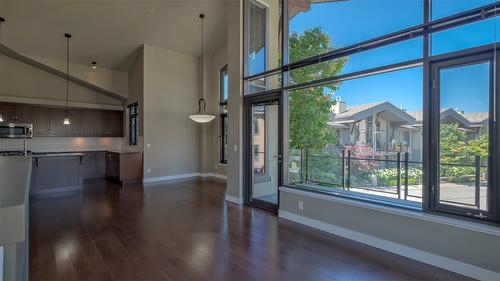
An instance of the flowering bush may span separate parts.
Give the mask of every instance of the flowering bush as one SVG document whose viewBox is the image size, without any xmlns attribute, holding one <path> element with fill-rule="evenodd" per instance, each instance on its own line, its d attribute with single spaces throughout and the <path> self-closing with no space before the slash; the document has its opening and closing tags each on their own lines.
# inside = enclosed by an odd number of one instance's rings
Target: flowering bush
<svg viewBox="0 0 500 281">
<path fill-rule="evenodd" d="M 471 180 L 470 178 L 475 176 L 475 167 L 467 166 L 449 166 L 445 168 L 447 169 L 442 169 L 441 176 L 443 176 L 447 177 L 448 181 L 454 183 L 467 182 Z"/>
<path fill-rule="evenodd" d="M 386 169 L 382 169 L 378 170 L 375 174 L 377 178 L 377 184 L 380 186 L 397 186 L 397 168 L 388 168 Z M 408 184 L 411 185 L 415 184 L 419 184 L 422 174 L 422 170 L 415 168 L 409 168 L 408 173 Z M 405 184 L 404 170 L 401 170 L 401 185 Z"/>
</svg>

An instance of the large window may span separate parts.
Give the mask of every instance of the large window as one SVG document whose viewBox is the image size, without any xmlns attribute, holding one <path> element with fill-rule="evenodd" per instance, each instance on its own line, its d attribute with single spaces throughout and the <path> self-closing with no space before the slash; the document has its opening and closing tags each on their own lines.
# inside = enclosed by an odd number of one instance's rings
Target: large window
<svg viewBox="0 0 500 281">
<path fill-rule="evenodd" d="M 289 101 L 283 117 L 288 118 L 283 143 L 289 153 L 283 157 L 289 168 L 283 181 L 287 186 L 385 204 L 395 205 L 430 212 L 445 213 L 483 220 L 500 221 L 500 195 L 498 165 L 500 161 L 500 150 L 494 145 L 500 133 L 493 120 L 500 117 L 498 102 L 498 75 L 495 66 L 499 59 L 500 21 L 497 16 L 500 3 L 490 0 L 383 0 L 371 1 L 361 0 L 339 1 L 287 0 L 287 13 L 277 26 L 283 33 L 283 53 L 272 52 L 268 49 L 258 72 L 250 65 L 245 78 L 245 94 L 262 95 L 278 92 Z M 271 30 L 272 13 L 268 9 L 265 30 Z M 247 7 L 248 14 L 256 0 L 249 0 Z M 269 65 L 271 59 L 276 59 L 284 64 Z M 257 34 L 251 24 L 245 30 Z M 261 38 L 271 38 L 268 33 Z"/>
<path fill-rule="evenodd" d="M 220 149 L 219 147 L 220 153 L 220 163 L 227 164 L 227 127 L 228 126 L 227 121 L 228 116 L 227 115 L 228 90 L 228 78 L 229 80 L 227 69 L 227 64 L 220 70 L 219 74 L 220 108 Z"/>
<path fill-rule="evenodd" d="M 313 37 L 320 33 L 324 35 L 324 40 L 323 44 L 294 56 L 290 56 L 290 62 L 305 59 L 312 55 L 318 55 L 327 51 L 344 47 L 416 25 L 421 24 L 423 17 L 423 9 L 422 0 L 386 0 L 368 1 L 364 0 L 334 1 L 288 0 L 289 20 L 289 38 L 290 52 L 294 51 L 291 46 L 297 37 Z"/>
</svg>

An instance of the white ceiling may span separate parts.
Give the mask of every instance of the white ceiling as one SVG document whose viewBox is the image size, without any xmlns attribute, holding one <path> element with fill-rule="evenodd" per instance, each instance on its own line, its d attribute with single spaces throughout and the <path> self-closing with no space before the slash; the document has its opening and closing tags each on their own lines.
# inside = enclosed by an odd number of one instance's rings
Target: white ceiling
<svg viewBox="0 0 500 281">
<path fill-rule="evenodd" d="M 201 12 L 206 14 L 205 23 L 205 51 L 212 50 L 226 40 L 226 7 L 225 0 L 165 0 L 161 1 L 93 0 L 24 1 L 16 0 L 0 0 L 0 15 L 6 18 L 6 23 L 2 25 L 2 43 L 20 53 L 58 60 L 65 60 L 65 39 L 63 35 L 66 31 L 72 34 L 71 45 L 71 63 L 90 64 L 94 59 L 100 66 L 118 70 L 127 70 L 130 66 L 137 49 L 144 43 L 196 56 L 200 55 L 200 22 L 198 16 Z"/>
</svg>

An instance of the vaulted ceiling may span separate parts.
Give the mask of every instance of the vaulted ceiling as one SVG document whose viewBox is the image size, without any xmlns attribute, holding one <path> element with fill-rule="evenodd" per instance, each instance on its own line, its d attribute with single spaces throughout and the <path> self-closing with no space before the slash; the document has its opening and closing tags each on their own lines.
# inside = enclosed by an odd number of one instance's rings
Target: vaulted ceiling
<svg viewBox="0 0 500 281">
<path fill-rule="evenodd" d="M 101 67 L 119 70 L 127 70 L 130 66 L 136 50 L 144 43 L 196 56 L 201 54 L 199 13 L 205 13 L 205 38 L 206 50 L 212 50 L 220 45 L 226 39 L 226 0 L 165 0 L 161 1 L 93 0 L 24 1 L 12 0 L 0 0 L 0 15 L 6 18 L 6 23 L 2 25 L 2 43 L 20 53 L 57 60 L 65 60 L 65 39 L 63 34 L 69 31 L 73 36 L 71 43 L 71 59 L 72 63 L 88 64 L 95 59 Z"/>
</svg>

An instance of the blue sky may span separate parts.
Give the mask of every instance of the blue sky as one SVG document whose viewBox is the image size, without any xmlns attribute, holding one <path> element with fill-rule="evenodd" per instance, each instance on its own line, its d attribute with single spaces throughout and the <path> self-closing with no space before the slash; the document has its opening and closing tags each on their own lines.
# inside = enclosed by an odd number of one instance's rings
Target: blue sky
<svg viewBox="0 0 500 281">
<path fill-rule="evenodd" d="M 341 2 L 314 4 L 307 13 L 298 13 L 290 22 L 290 32 L 302 33 L 307 29 L 319 26 L 331 39 L 331 47 L 338 48 L 422 23 L 422 0 L 351 0 Z M 422 68 L 418 67 L 401 71 L 343 82 L 336 94 L 350 105 L 381 101 L 389 101 L 396 105 L 403 104 L 408 111 L 422 111 Z M 442 107 L 458 108 L 470 112 L 487 111 L 487 67 L 483 65 L 460 70 L 447 72 L 447 81 L 453 81 L 454 86 L 447 82 L 446 91 L 453 91 L 453 94 L 447 94 L 448 99 L 443 99 Z M 495 19 L 490 19 L 485 21 L 438 33 L 433 35 L 432 54 L 438 54 L 488 44 L 500 37 L 500 20 L 496 21 L 498 35 L 494 35 Z M 341 73 L 346 73 L 422 57 L 422 38 L 416 38 L 411 40 L 374 50 L 350 56 L 347 64 Z M 496 2 L 491 0 L 433 0 L 432 14 L 434 19 L 443 17 L 469 9 Z"/>
</svg>

